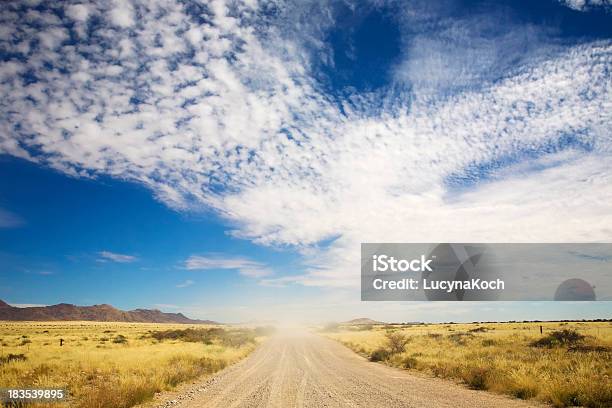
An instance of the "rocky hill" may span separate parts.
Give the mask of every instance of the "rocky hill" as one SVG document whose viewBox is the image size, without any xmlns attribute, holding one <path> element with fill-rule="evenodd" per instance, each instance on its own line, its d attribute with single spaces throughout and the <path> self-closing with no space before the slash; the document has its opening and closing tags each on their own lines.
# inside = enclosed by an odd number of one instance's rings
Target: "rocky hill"
<svg viewBox="0 0 612 408">
<path fill-rule="evenodd" d="M 31 307 L 14 307 L 0 300 L 0 320 L 19 321 L 71 321 L 75 320 L 80 321 L 130 322 L 163 323 L 208 324 L 219 324 L 214 321 L 191 319 L 180 313 L 165 313 L 158 310 L 142 309 L 137 309 L 129 311 L 124 311 L 107 304 L 103 304 L 90 306 L 80 306 L 63 303 L 49 306 Z"/>
<path fill-rule="evenodd" d="M 342 323 L 342 324 L 347 325 L 380 325 L 387 324 L 384 322 L 376 321 L 372 319 L 368 318 L 357 318 Z"/>
</svg>

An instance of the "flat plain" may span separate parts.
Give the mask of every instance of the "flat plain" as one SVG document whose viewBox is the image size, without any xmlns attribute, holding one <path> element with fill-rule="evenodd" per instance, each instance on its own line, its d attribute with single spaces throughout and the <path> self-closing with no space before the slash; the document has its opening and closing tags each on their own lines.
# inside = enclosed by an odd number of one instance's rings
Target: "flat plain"
<svg viewBox="0 0 612 408">
<path fill-rule="evenodd" d="M 0 322 L 0 384 L 4 387 L 30 388 L 59 387 L 67 389 L 70 395 L 69 406 L 81 408 L 117 408 L 130 407 L 151 399 L 156 393 L 171 389 L 181 383 L 212 374 L 243 358 L 253 351 L 261 339 L 262 331 L 250 328 L 173 324 L 85 322 Z"/>
<path fill-rule="evenodd" d="M 342 343 L 349 348 L 372 361 L 436 377 L 455 380 L 472 389 L 485 390 L 522 399 L 548 403 L 558 407 L 581 406 L 602 408 L 612 406 L 612 322 L 523 322 L 501 323 L 377 325 L 329 325 L 323 329 L 323 334 Z"/>
<path fill-rule="evenodd" d="M 525 407 L 551 405 L 559 407 L 580 406 L 599 408 L 612 406 L 612 322 L 598 322 L 430 324 L 357 324 L 331 325 L 306 331 L 295 329 L 274 332 L 271 328 L 145 323 L 63 322 L 0 322 L 0 384 L 5 387 L 66 388 L 70 396 L 67 406 L 81 408 L 126 408 L 139 405 L 156 406 L 168 395 L 173 401 L 170 405 L 190 408 L 210 406 L 263 407 L 272 406 L 329 407 Z"/>
</svg>

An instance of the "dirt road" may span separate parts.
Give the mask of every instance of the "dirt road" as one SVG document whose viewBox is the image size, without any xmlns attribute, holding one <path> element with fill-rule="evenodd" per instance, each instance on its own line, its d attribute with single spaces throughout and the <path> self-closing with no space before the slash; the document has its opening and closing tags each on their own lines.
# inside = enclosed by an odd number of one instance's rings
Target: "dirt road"
<svg viewBox="0 0 612 408">
<path fill-rule="evenodd" d="M 278 335 L 268 340 L 248 358 L 237 364 L 228 368 L 202 384 L 196 384 L 191 392 L 170 406 L 183 408 L 212 407 L 232 408 L 237 407 L 425 407 L 429 408 L 442 407 L 457 408 L 466 407 L 527 407 L 534 406 L 524 401 L 514 400 L 485 392 L 470 390 L 449 381 L 419 377 L 404 371 L 369 362 L 336 342 L 313 334 L 301 333 Z"/>
</svg>

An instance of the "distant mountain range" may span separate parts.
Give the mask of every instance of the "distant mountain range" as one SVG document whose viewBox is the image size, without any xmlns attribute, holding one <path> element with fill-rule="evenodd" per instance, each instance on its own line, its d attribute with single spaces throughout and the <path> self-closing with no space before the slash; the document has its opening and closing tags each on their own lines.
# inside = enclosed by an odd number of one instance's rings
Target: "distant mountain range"
<svg viewBox="0 0 612 408">
<path fill-rule="evenodd" d="M 110 305 L 106 304 L 87 306 L 78 306 L 64 303 L 50 306 L 30 307 L 14 307 L 0 300 L 0 320 L 19 321 L 91 321 L 116 322 L 172 323 L 193 324 L 219 324 L 210 320 L 203 320 L 191 319 L 180 313 L 165 313 L 158 310 L 138 309 L 127 311 L 120 310 Z"/>
<path fill-rule="evenodd" d="M 376 321 L 372 319 L 368 318 L 357 318 L 350 320 L 342 323 L 342 324 L 347 325 L 380 325 L 387 324 L 384 322 Z"/>
</svg>

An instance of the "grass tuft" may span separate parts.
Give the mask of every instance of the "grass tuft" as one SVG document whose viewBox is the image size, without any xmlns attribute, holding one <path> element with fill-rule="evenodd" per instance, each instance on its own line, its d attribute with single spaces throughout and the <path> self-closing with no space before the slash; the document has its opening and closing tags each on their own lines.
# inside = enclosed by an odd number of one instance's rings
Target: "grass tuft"
<svg viewBox="0 0 612 408">
<path fill-rule="evenodd" d="M 491 369 L 488 367 L 473 367 L 464 372 L 463 379 L 469 387 L 469 388 L 479 390 L 484 390 L 488 389 L 488 379 L 491 375 Z"/>
</svg>

